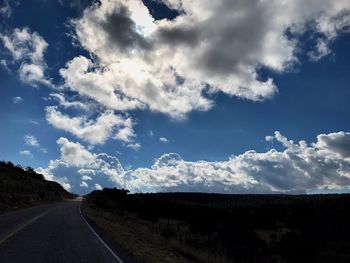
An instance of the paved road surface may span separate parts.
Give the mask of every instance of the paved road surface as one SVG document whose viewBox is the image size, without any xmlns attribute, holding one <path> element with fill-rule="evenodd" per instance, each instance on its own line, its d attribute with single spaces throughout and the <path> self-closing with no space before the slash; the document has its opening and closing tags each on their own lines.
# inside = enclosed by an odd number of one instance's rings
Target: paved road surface
<svg viewBox="0 0 350 263">
<path fill-rule="evenodd" d="M 0 262 L 9 263 L 50 263 L 52 262 L 77 263 L 119 262 L 95 235 L 88 225 L 81 216 L 79 209 L 81 201 L 67 201 L 58 203 L 25 209 L 0 215 Z"/>
</svg>

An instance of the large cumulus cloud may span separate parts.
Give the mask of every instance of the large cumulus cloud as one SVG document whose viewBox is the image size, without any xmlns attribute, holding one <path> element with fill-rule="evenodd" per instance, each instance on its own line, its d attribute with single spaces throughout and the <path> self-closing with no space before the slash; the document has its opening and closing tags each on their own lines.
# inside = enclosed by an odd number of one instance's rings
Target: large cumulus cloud
<svg viewBox="0 0 350 263">
<path fill-rule="evenodd" d="M 63 137 L 57 139 L 57 143 L 60 147 L 61 157 L 50 161 L 47 167 L 39 167 L 35 170 L 43 175 L 48 180 L 53 180 L 63 185 L 65 188 L 74 192 L 80 192 L 79 187 L 86 189 L 86 191 L 93 190 L 93 185 L 89 186 L 90 182 L 98 183 L 103 182 L 106 184 L 106 179 L 110 181 L 110 185 L 121 187 L 123 186 L 123 176 L 124 170 L 117 158 L 103 153 L 92 153 L 79 143 L 70 141 Z"/>
<path fill-rule="evenodd" d="M 236 156 L 231 156 L 228 161 L 216 162 L 210 162 L 204 161 L 190 162 L 182 160 L 178 155 L 172 154 L 163 155 L 151 168 L 140 168 L 130 172 L 135 178 L 133 185 L 139 189 L 145 188 L 154 191 L 174 190 L 179 191 L 191 190 L 196 191 L 247 193 L 278 192 L 291 193 L 296 192 L 300 193 L 315 189 L 333 189 L 350 187 L 350 158 L 348 158 L 350 133 L 343 132 L 319 135 L 316 143 L 309 145 L 304 141 L 297 143 L 289 140 L 277 131 L 274 136 L 268 137 L 268 140 L 275 140 L 283 145 L 285 149 L 281 152 L 274 149 L 261 153 L 252 150 Z"/>
<path fill-rule="evenodd" d="M 57 86 L 47 74 L 48 66 L 44 58 L 49 45 L 42 36 L 26 27 L 0 32 L 0 41 L 3 48 L 0 52 L 1 65 L 17 70 L 21 80 L 33 86 L 44 85 L 60 89 L 53 95 L 64 109 L 71 108 L 82 109 L 84 113 L 74 117 L 70 111 L 65 113 L 57 107 L 46 107 L 47 121 L 57 128 L 62 129 L 91 144 L 103 144 L 112 137 L 123 142 L 125 146 L 137 150 L 142 146 L 135 141 L 134 122 L 124 113 L 136 110 L 148 110 L 165 114 L 176 119 L 184 119 L 191 111 L 208 111 L 215 103 L 211 94 L 218 92 L 222 92 L 228 95 L 255 101 L 260 101 L 271 97 L 279 90 L 271 77 L 262 78 L 259 73 L 261 68 L 267 68 L 282 73 L 294 67 L 298 62 L 300 52 L 306 52 L 312 61 L 316 61 L 332 53 L 331 44 L 340 35 L 350 30 L 350 4 L 348 0 L 271 1 L 251 0 L 162 0 L 164 4 L 177 11 L 178 16 L 173 19 L 155 20 L 142 0 L 102 0 L 94 2 L 83 11 L 81 17 L 71 20 L 74 41 L 91 55 L 80 55 L 73 58 L 59 71 L 63 84 Z M 300 37 L 306 32 L 310 33 L 315 45 L 309 50 L 300 50 Z M 79 4 L 82 8 L 87 6 L 87 1 L 74 1 Z M 65 96 L 75 94 L 74 99 Z"/>
<path fill-rule="evenodd" d="M 332 52 L 328 46 L 340 34 L 349 30 L 350 20 L 349 12 L 350 4 L 345 0 L 334 1 L 328 0 L 295 1 L 223 0 L 218 1 L 200 0 L 163 0 L 166 4 L 180 13 L 175 19 L 155 20 L 141 0 L 103 0 L 86 9 L 81 18 L 72 21 L 77 42 L 92 55 L 92 59 L 80 56 L 73 59 L 61 71 L 66 87 L 86 96 L 90 97 L 109 108 L 120 110 L 127 110 L 145 108 L 167 114 L 174 118 L 184 118 L 188 112 L 195 110 L 209 110 L 214 103 L 204 94 L 220 91 L 226 94 L 257 101 L 272 97 L 278 89 L 271 78 L 261 79 L 258 72 L 261 67 L 266 67 L 278 72 L 282 72 L 289 69 L 298 61 L 299 37 L 309 29 L 317 36 L 314 48 L 308 52 L 311 59 L 317 60 Z"/>
<path fill-rule="evenodd" d="M 144 167 L 129 170 L 124 169 L 117 158 L 103 153 L 97 154 L 90 152 L 81 145 L 61 137 L 57 142 L 61 147 L 61 158 L 50 162 L 48 168 L 37 170 L 46 173 L 48 178 L 60 178 L 57 172 L 61 166 L 70 168 L 73 180 L 90 180 L 94 183 L 97 179 L 100 185 L 112 187 L 126 187 L 134 192 L 181 191 L 234 193 L 305 193 L 317 190 L 337 190 L 348 191 L 350 187 L 350 132 L 342 132 L 318 135 L 315 143 L 309 143 L 302 141 L 296 143 L 288 139 L 279 132 L 275 132 L 274 136 L 266 136 L 267 141 L 279 143 L 284 149 L 280 150 L 272 149 L 261 153 L 251 150 L 238 155 L 232 156 L 227 160 L 218 162 L 198 161 L 186 161 L 179 155 L 175 153 L 165 154 L 158 158 L 150 168 Z M 107 178 L 110 183 L 105 183 Z M 79 179 L 83 175 L 85 179 Z"/>
</svg>

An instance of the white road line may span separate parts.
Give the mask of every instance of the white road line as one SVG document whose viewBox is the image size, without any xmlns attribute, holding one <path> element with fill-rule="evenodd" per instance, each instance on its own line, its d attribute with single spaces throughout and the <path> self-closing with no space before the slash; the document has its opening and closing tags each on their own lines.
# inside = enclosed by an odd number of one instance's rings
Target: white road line
<svg viewBox="0 0 350 263">
<path fill-rule="evenodd" d="M 13 230 L 9 233 L 7 233 L 4 237 L 0 239 L 0 245 L 5 242 L 13 236 L 19 232 L 26 227 L 32 224 L 40 218 L 44 216 L 53 210 L 55 208 L 52 208 L 47 211 L 40 214 L 30 219 L 22 224 L 18 226 Z"/>
<path fill-rule="evenodd" d="M 79 207 L 79 211 L 82 218 L 87 225 L 93 233 L 98 239 L 112 255 L 119 263 L 124 263 L 121 258 L 117 256 L 114 252 L 103 240 L 95 231 L 87 221 L 81 211 L 81 204 Z"/>
</svg>

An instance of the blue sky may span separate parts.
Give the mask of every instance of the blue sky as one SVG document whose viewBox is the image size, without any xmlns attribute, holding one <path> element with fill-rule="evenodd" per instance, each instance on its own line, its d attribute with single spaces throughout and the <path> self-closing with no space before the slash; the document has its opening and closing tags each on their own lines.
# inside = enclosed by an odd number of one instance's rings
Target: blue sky
<svg viewBox="0 0 350 263">
<path fill-rule="evenodd" d="M 57 181 L 73 192 L 84 193 L 103 187 L 127 187 L 133 191 L 196 191 L 234 193 L 262 193 L 279 192 L 290 193 L 347 191 L 350 186 L 350 110 L 348 100 L 350 93 L 350 33 L 350 6 L 348 1 L 311 1 L 307 5 L 301 1 L 287 1 L 279 15 L 275 10 L 281 10 L 280 2 L 242 1 L 189 1 L 167 0 L 162 2 L 133 0 L 75 1 L 56 0 L 2 1 L 0 8 L 1 21 L 0 28 L 0 121 L 0 159 L 35 168 L 49 179 Z"/>
</svg>

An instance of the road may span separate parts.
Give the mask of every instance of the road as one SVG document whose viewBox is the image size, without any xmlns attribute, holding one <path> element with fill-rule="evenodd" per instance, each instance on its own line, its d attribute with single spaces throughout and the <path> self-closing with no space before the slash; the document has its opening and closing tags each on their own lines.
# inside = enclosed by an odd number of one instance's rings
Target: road
<svg viewBox="0 0 350 263">
<path fill-rule="evenodd" d="M 69 201 L 35 207 L 7 213 L 0 215 L 0 262 L 13 263 L 41 263 L 62 262 L 75 263 L 122 262 L 120 258 L 109 248 L 91 227 L 80 213 L 80 209 L 81 202 L 77 200 L 75 201 Z"/>
</svg>

